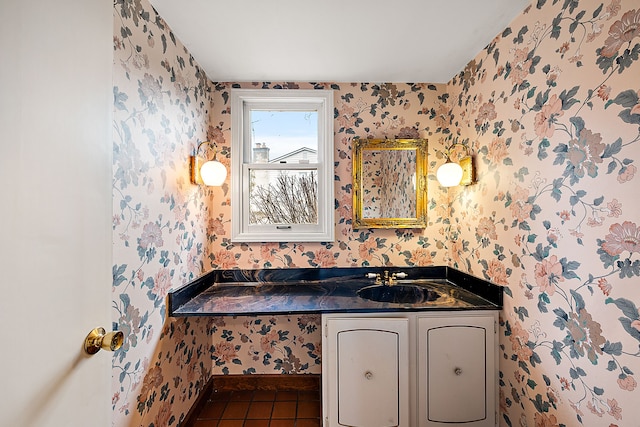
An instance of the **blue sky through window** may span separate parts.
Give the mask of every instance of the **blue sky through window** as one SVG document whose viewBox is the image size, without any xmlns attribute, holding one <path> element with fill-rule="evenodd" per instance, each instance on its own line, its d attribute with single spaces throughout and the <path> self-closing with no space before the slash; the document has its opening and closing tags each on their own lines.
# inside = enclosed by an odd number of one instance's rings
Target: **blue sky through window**
<svg viewBox="0 0 640 427">
<path fill-rule="evenodd" d="M 300 148 L 307 147 L 316 150 L 318 149 L 318 115 L 316 111 L 271 111 L 251 110 L 252 148 L 257 143 L 265 143 L 270 149 L 269 155 L 270 159 L 277 158 Z"/>
</svg>

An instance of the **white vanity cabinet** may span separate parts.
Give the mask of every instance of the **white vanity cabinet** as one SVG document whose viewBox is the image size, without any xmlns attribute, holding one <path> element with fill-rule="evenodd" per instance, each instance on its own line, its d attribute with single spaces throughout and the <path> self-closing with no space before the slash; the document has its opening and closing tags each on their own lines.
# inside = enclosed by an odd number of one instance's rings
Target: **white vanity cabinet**
<svg viewBox="0 0 640 427">
<path fill-rule="evenodd" d="M 378 318 L 374 317 L 358 318 L 329 315 L 323 317 L 323 407 L 325 426 L 380 427 L 409 427 L 409 318 Z"/>
<path fill-rule="evenodd" d="M 324 427 L 424 427 L 445 426 L 488 427 L 497 425 L 497 311 L 477 311 L 433 312 L 346 314 L 326 314 L 322 316 L 323 334 L 322 351 L 323 411 Z"/>
<path fill-rule="evenodd" d="M 485 427 L 497 425 L 496 395 L 497 391 L 497 312 L 482 312 L 478 314 L 438 316 L 418 316 L 417 321 L 418 332 L 417 367 L 418 388 L 417 392 L 418 427 L 451 426 Z"/>
</svg>

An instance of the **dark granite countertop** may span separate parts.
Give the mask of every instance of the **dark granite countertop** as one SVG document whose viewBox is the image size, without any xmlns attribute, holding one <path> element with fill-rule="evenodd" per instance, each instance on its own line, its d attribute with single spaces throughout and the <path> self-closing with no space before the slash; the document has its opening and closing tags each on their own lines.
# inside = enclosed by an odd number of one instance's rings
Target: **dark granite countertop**
<svg viewBox="0 0 640 427">
<path fill-rule="evenodd" d="M 331 268 L 243 270 L 214 270 L 176 290 L 170 292 L 168 296 L 168 312 L 170 317 L 189 316 L 260 315 L 319 313 L 339 313 L 444 310 L 498 310 L 502 308 L 502 287 L 447 267 L 381 267 L 359 268 Z M 422 300 L 418 302 L 376 302 L 358 296 L 357 291 L 374 283 L 374 279 L 365 279 L 365 273 L 378 273 L 382 275 L 385 270 L 394 273 L 402 272 L 407 274 L 406 279 L 396 281 L 397 285 L 412 284 L 427 287 L 436 292 L 439 297 L 433 300 Z"/>
</svg>

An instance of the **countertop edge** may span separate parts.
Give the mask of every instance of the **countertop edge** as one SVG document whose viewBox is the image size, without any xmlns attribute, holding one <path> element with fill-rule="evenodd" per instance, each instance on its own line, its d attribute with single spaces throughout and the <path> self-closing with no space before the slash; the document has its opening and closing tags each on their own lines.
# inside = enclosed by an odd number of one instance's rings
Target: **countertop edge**
<svg viewBox="0 0 640 427">
<path fill-rule="evenodd" d="M 447 266 L 432 266 L 428 267 L 377 267 L 313 268 L 242 270 L 238 269 L 224 270 L 213 270 L 168 293 L 167 298 L 167 317 L 213 316 L 293 315 L 332 313 L 365 313 L 388 312 L 447 311 L 492 310 L 501 310 L 503 305 L 503 287 Z M 400 307 L 394 308 L 386 307 L 378 309 L 373 308 L 359 309 L 348 308 L 340 309 L 326 309 L 280 310 L 260 310 L 248 312 L 201 312 L 194 310 L 181 313 L 180 308 L 215 284 L 242 281 L 251 283 L 262 284 L 274 281 L 297 283 L 303 285 L 307 282 L 349 277 L 362 278 L 366 272 L 381 273 L 386 270 L 397 272 L 406 272 L 410 278 L 429 279 L 443 279 L 486 300 L 488 304 L 468 307 Z"/>
<path fill-rule="evenodd" d="M 485 306 L 459 307 L 425 308 L 414 308 L 410 309 L 398 308 L 362 309 L 355 309 L 351 308 L 343 309 L 325 309 L 296 311 L 292 310 L 286 311 L 281 310 L 267 311 L 255 311 L 248 313 L 226 312 L 206 313 L 208 312 L 174 312 L 170 317 L 178 318 L 179 317 L 214 317 L 218 316 L 222 317 L 259 316 L 270 316 L 274 315 L 283 316 L 308 315 L 336 314 L 347 313 L 357 314 L 368 313 L 374 314 L 377 313 L 386 313 L 395 312 L 400 313 L 433 312 L 450 312 L 454 311 L 458 312 L 473 311 L 499 311 L 503 307 L 495 305 Z"/>
</svg>

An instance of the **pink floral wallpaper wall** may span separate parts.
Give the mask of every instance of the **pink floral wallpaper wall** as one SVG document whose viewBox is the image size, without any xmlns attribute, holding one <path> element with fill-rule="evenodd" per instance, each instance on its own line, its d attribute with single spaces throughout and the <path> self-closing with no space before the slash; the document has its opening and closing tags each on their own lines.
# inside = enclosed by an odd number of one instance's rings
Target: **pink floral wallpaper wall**
<svg viewBox="0 0 640 427">
<path fill-rule="evenodd" d="M 419 180 L 416 176 L 417 151 L 395 151 L 383 152 L 381 166 L 381 181 L 382 191 L 380 203 L 381 205 L 381 212 L 380 217 L 385 218 L 410 218 L 415 217 L 416 213 L 417 205 L 416 193 Z"/>
<path fill-rule="evenodd" d="M 125 334 L 124 348 L 115 353 L 113 365 L 113 425 L 178 426 L 211 374 L 320 373 L 319 316 L 280 316 L 165 319 L 165 293 L 212 269 L 375 266 L 386 265 L 450 265 L 507 287 L 501 325 L 500 394 L 501 426 L 634 426 L 640 412 L 634 405 L 640 353 L 640 291 L 636 283 L 640 275 L 638 202 L 634 193 L 640 134 L 640 8 L 631 0 L 602 3 L 592 0 L 537 0 L 446 85 L 395 83 L 211 83 L 146 0 L 114 1 L 114 261 L 113 302 L 114 322 Z M 296 89 L 329 88 L 335 90 L 335 243 L 234 244 L 229 240 L 231 211 L 228 181 L 222 188 L 203 188 L 189 184 L 188 158 L 200 140 L 214 140 L 222 150 L 221 161 L 230 162 L 230 93 L 232 87 Z M 351 141 L 355 137 L 429 139 L 429 226 L 424 230 L 351 230 Z M 477 185 L 443 191 L 432 176 L 445 147 L 455 142 L 471 147 L 479 173 Z"/>
<path fill-rule="evenodd" d="M 146 0 L 122 0 L 114 2 L 114 100 L 113 231 L 114 235 L 113 298 L 114 325 L 125 333 L 124 346 L 115 353 L 113 365 L 113 407 L 114 425 L 166 426 L 179 424 L 212 374 L 320 374 L 320 316 L 233 317 L 165 319 L 167 292 L 214 268 L 346 267 L 360 265 L 440 265 L 445 263 L 445 216 L 434 216 L 427 230 L 351 230 L 351 141 L 354 136 L 378 138 L 436 138 L 447 133 L 442 120 L 444 85 L 416 84 L 325 83 L 212 83 Z M 228 95 L 233 86 L 292 89 L 325 87 L 335 90 L 336 106 L 335 168 L 336 242 L 327 243 L 297 243 L 235 244 L 229 241 L 231 208 L 228 182 L 221 188 L 198 187 L 189 182 L 188 158 L 201 140 L 215 141 L 223 152 L 219 159 L 230 165 L 230 121 Z M 440 212 L 447 212 L 447 198 L 434 181 L 429 183 L 430 204 Z M 438 162 L 438 154 L 432 150 L 433 163 Z"/>
<path fill-rule="evenodd" d="M 394 150 L 381 151 L 371 150 L 364 150 L 362 157 L 362 214 L 363 218 L 410 218 L 415 217 L 417 208 L 416 191 L 416 160 L 417 156 L 415 150 L 398 151 Z"/>
<path fill-rule="evenodd" d="M 233 268 L 256 269 L 265 268 L 377 266 L 383 265 L 422 266 L 435 264 L 441 265 L 446 261 L 445 244 L 446 216 L 441 214 L 448 210 L 448 197 L 439 187 L 433 175 L 428 183 L 428 193 L 431 206 L 436 213 L 430 217 L 429 227 L 423 230 L 353 230 L 351 226 L 352 216 L 352 141 L 354 137 L 367 138 L 423 138 L 433 141 L 428 154 L 432 165 L 443 162 L 439 142 L 449 130 L 442 126 L 447 123 L 441 116 L 446 111 L 444 85 L 421 84 L 373 83 L 250 83 L 215 83 L 213 93 L 214 105 L 211 111 L 211 125 L 208 136 L 229 156 L 231 138 L 230 91 L 234 88 L 256 88 L 289 90 L 304 89 L 332 89 L 334 93 L 335 124 L 335 211 L 336 241 L 327 243 L 252 243 L 235 244 L 230 241 L 231 209 L 228 198 L 229 185 L 224 185 L 223 190 L 226 197 L 210 219 L 208 236 L 211 247 L 210 268 Z M 223 160 L 229 162 L 229 157 Z"/>
<path fill-rule="evenodd" d="M 450 248 L 453 266 L 507 287 L 501 327 L 500 392 L 501 425 L 513 426 L 637 426 L 640 415 L 637 383 L 640 373 L 640 286 L 640 228 L 637 163 L 640 158 L 640 4 L 630 0 L 538 1 L 501 33 L 448 84 L 449 129 L 445 144 L 459 142 L 469 146 L 475 154 L 479 173 L 478 184 L 451 192 L 451 227 L 447 244 Z"/>
<path fill-rule="evenodd" d="M 113 223 L 113 326 L 124 333 L 123 347 L 114 353 L 112 374 L 113 392 L 113 426 L 175 426 L 184 416 L 211 375 L 212 367 L 209 351 L 213 320 L 204 318 L 165 320 L 165 298 L 168 290 L 181 285 L 201 274 L 205 267 L 204 259 L 207 255 L 206 230 L 207 219 L 211 212 L 211 194 L 189 184 L 188 158 L 198 142 L 205 139 L 212 99 L 212 86 L 190 56 L 147 2 L 120 0 L 114 2 Z"/>
<path fill-rule="evenodd" d="M 443 110 L 444 86 L 424 84 L 316 83 L 264 83 L 215 83 L 209 135 L 227 156 L 220 161 L 229 163 L 231 137 L 230 92 L 233 88 L 264 88 L 288 90 L 320 88 L 334 90 L 336 116 L 334 125 L 335 137 L 335 207 L 336 241 L 325 243 L 250 243 L 234 244 L 231 240 L 231 207 L 229 203 L 229 185 L 222 186 L 224 197 L 209 220 L 208 229 L 210 252 L 208 268 L 221 269 L 238 268 L 249 269 L 305 267 L 310 268 L 397 265 L 408 266 L 443 265 L 446 261 L 446 219 L 442 216 L 433 216 L 426 230 L 353 230 L 351 226 L 352 216 L 352 153 L 351 142 L 353 138 L 441 138 L 448 131 L 441 127 L 437 106 Z M 320 315 L 296 317 L 218 318 L 219 328 L 214 332 L 212 352 L 214 374 L 236 374 L 321 373 L 320 357 L 321 351 Z M 440 212 L 447 211 L 447 195 L 439 189 L 433 178 L 427 186 L 431 206 Z M 435 142 L 429 153 L 434 164 L 439 160 Z"/>
</svg>

